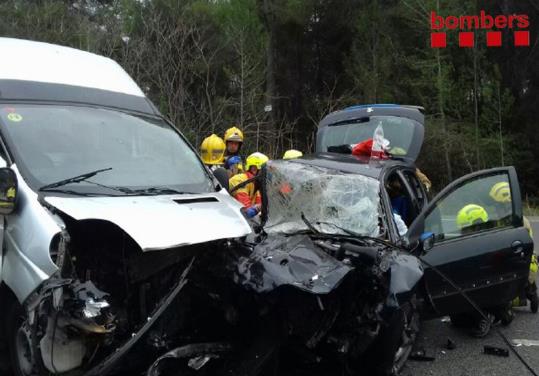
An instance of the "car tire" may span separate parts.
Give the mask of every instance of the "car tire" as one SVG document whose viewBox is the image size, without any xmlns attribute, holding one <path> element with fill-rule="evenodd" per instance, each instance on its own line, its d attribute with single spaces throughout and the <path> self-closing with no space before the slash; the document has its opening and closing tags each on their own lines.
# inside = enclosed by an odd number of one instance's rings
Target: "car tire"
<svg viewBox="0 0 539 376">
<path fill-rule="evenodd" d="M 397 375 L 401 372 L 411 353 L 420 329 L 420 318 L 417 300 L 415 294 L 410 301 L 405 304 L 402 308 L 405 320 L 401 338 L 401 343 L 395 354 L 393 365 L 393 374 Z"/>
<path fill-rule="evenodd" d="M 530 299 L 530 309 L 532 313 L 536 313 L 538 312 L 539 304 L 539 298 L 536 292 L 534 295 L 530 296 L 529 301 Z"/>
<path fill-rule="evenodd" d="M 537 292 L 537 288 L 535 283 L 529 285 L 527 291 L 528 289 L 527 297 L 530 302 L 530 309 L 532 313 L 536 313 L 538 312 L 539 304 L 539 298 Z"/>
<path fill-rule="evenodd" d="M 503 307 L 500 308 L 497 314 L 499 318 L 502 325 L 506 326 L 510 325 L 513 320 L 515 315 L 514 314 L 512 307 L 512 302 L 509 302 L 508 304 Z"/>
<path fill-rule="evenodd" d="M 420 325 L 419 312 L 415 295 L 411 299 L 394 312 L 392 316 L 388 321 L 386 326 L 382 328 L 379 335 L 368 351 L 365 357 L 368 371 L 364 374 L 380 376 L 387 376 L 398 375 L 403 368 L 411 352 L 418 334 Z"/>
<path fill-rule="evenodd" d="M 462 314 L 456 314 L 450 315 L 451 324 L 456 327 L 459 328 L 465 328 L 470 326 L 472 322 L 472 320 L 469 314 L 465 313 L 460 313 Z"/>
</svg>

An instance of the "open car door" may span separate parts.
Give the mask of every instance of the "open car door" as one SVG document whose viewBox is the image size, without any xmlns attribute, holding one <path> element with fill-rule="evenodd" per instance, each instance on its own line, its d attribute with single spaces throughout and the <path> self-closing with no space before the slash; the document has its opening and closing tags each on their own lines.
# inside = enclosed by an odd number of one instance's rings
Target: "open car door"
<svg viewBox="0 0 539 376">
<path fill-rule="evenodd" d="M 509 303 L 524 286 L 528 276 L 530 260 L 533 250 L 533 242 L 523 223 L 520 191 L 516 172 L 513 166 L 480 171 L 465 176 L 455 181 L 438 194 L 411 225 L 409 231 L 409 239 L 421 233 L 434 233 L 434 245 L 422 257 L 427 262 L 438 269 L 462 289 L 482 308 L 494 308 Z M 446 281 L 432 269 L 427 267 L 425 271 L 426 290 L 435 309 L 434 315 L 444 315 L 455 314 L 472 310 L 468 302 Z"/>
</svg>

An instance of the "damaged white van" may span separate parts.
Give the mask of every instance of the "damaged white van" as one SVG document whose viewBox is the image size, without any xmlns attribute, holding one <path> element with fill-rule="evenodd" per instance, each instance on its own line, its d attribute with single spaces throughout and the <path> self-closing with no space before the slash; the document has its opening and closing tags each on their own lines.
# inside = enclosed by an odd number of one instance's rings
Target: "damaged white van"
<svg viewBox="0 0 539 376">
<path fill-rule="evenodd" d="M 158 303 L 171 298 L 193 255 L 251 232 L 249 225 L 240 212 L 240 205 L 231 198 L 205 167 L 187 141 L 157 110 L 137 85 L 117 63 L 105 57 L 61 46 L 0 37 L 0 211 L 1 215 L 0 290 L 1 340 L 8 345 L 12 370 L 15 376 L 64 373 L 83 368 L 93 362 L 103 348 L 120 349 L 115 337 L 136 338 L 160 312 Z M 88 372 L 100 375 L 100 369 Z"/>
</svg>

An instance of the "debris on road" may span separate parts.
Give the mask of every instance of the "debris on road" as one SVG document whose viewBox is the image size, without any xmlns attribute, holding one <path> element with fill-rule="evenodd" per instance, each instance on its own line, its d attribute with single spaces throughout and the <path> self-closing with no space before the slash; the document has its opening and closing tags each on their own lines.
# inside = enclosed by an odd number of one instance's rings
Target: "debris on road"
<svg viewBox="0 0 539 376">
<path fill-rule="evenodd" d="M 484 354 L 500 356 L 501 357 L 509 357 L 509 351 L 506 349 L 498 347 L 486 345 L 484 347 Z"/>
<path fill-rule="evenodd" d="M 452 350 L 456 349 L 457 346 L 455 342 L 450 338 L 447 339 L 446 347 L 448 350 Z"/>
<path fill-rule="evenodd" d="M 539 340 L 519 339 L 514 339 L 510 342 L 512 342 L 513 346 L 517 347 L 522 346 L 530 347 L 531 346 L 539 346 Z"/>
<path fill-rule="evenodd" d="M 425 349 L 421 348 L 413 351 L 412 352 L 409 357 L 410 360 L 417 361 L 434 361 L 436 357 L 427 355 Z"/>
</svg>

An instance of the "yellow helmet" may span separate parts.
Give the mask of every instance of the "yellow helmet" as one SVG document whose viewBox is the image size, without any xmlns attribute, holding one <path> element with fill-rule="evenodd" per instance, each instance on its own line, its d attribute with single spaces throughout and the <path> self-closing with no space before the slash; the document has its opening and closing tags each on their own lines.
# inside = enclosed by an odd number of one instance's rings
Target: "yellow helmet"
<svg viewBox="0 0 539 376">
<path fill-rule="evenodd" d="M 204 139 L 200 147 L 201 157 L 204 163 L 208 165 L 215 165 L 224 163 L 225 143 L 222 138 L 214 134 L 213 134 L 208 137 Z"/>
<path fill-rule="evenodd" d="M 486 223 L 488 220 L 488 215 L 486 211 L 482 206 L 474 204 L 469 204 L 460 209 L 456 218 L 456 222 L 457 226 L 461 229 L 475 224 L 482 223 Z"/>
<path fill-rule="evenodd" d="M 245 166 L 247 171 L 249 170 L 251 166 L 256 166 L 259 171 L 262 167 L 269 159 L 267 156 L 259 152 L 255 152 L 247 157 L 246 162 L 246 166 Z"/>
<path fill-rule="evenodd" d="M 244 138 L 243 133 L 239 128 L 235 127 L 231 127 L 225 131 L 224 137 L 224 141 L 227 142 L 231 141 L 243 143 Z"/>
<path fill-rule="evenodd" d="M 303 156 L 303 153 L 300 151 L 294 149 L 290 149 L 285 152 L 283 156 L 283 159 L 294 159 L 299 158 Z"/>
<path fill-rule="evenodd" d="M 494 184 L 491 189 L 489 194 L 491 198 L 498 202 L 505 203 L 510 203 L 511 201 L 511 194 L 510 187 L 508 182 L 499 182 L 495 184 Z"/>
</svg>

